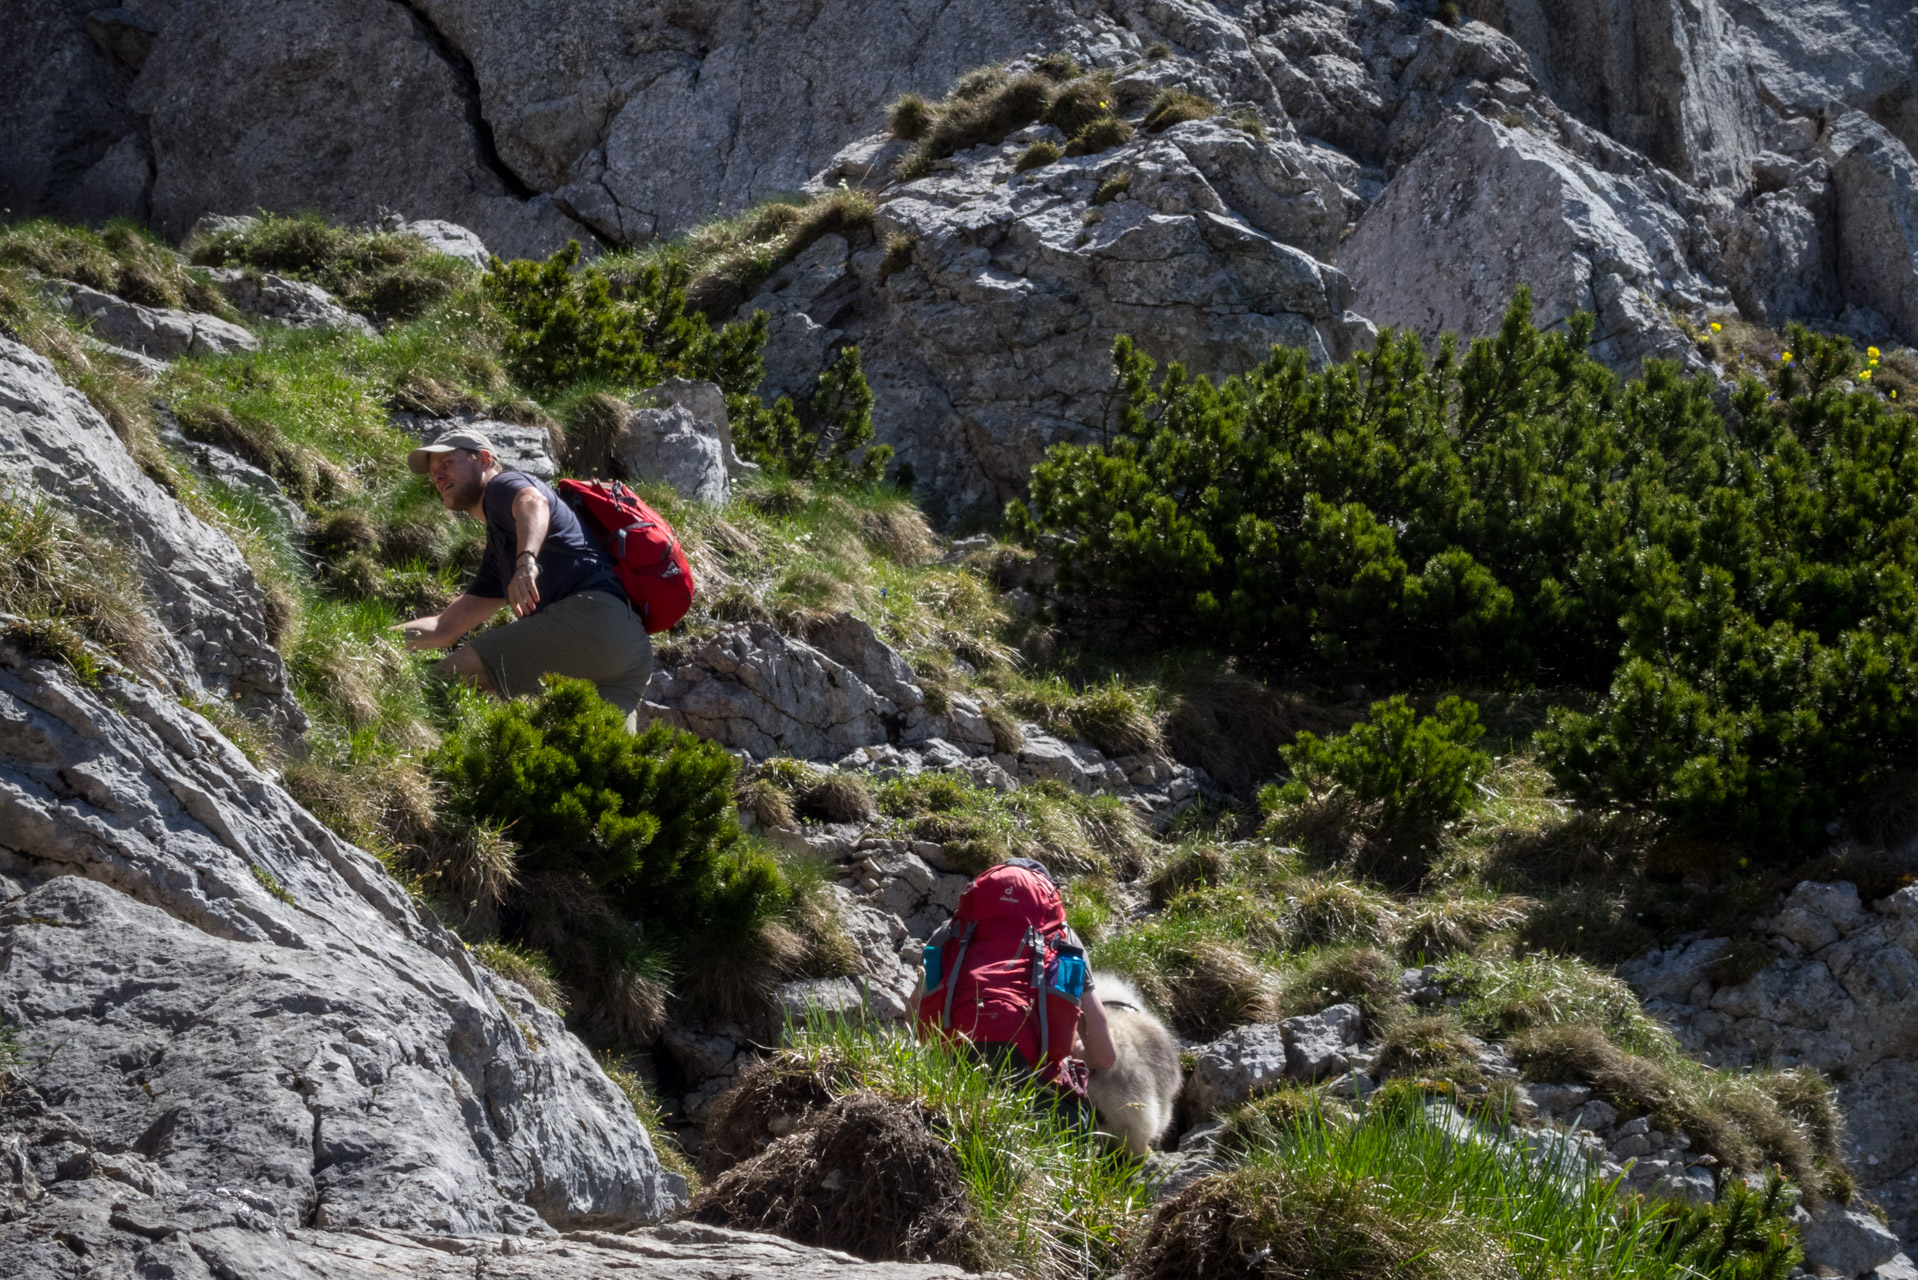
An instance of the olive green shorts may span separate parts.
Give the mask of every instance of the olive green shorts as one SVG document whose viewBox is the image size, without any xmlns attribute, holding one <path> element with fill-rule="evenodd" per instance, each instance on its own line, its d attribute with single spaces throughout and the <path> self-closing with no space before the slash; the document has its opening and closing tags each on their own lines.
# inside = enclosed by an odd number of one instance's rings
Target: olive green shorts
<svg viewBox="0 0 1918 1280">
<path fill-rule="evenodd" d="M 534 614 L 474 637 L 467 643 L 483 663 L 496 691 L 504 698 L 539 693 L 541 677 L 553 674 L 592 681 L 602 698 L 632 718 L 654 666 L 652 647 L 643 624 L 626 600 L 601 592 L 581 592 L 549 605 Z"/>
</svg>

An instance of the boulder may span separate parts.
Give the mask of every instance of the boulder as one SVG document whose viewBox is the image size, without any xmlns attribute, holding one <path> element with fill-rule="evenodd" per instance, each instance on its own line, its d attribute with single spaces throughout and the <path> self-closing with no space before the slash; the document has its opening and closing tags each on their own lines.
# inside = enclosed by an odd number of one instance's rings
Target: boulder
<svg viewBox="0 0 1918 1280">
<path fill-rule="evenodd" d="M 1918 342 L 1918 163 L 1904 142 L 1862 112 L 1853 111 L 1841 116 L 1821 141 L 1820 147 L 1829 162 L 1836 217 L 1836 263 L 1839 286 L 1846 303 L 1875 311 L 1888 322 L 1892 333 L 1906 342 Z"/>
<path fill-rule="evenodd" d="M 237 700 L 242 710 L 287 733 L 303 732 L 306 718 L 289 691 L 283 661 L 267 634 L 262 590 L 230 537 L 195 517 L 139 469 L 109 425 L 80 393 L 62 384 L 48 360 L 0 336 L 0 486 L 27 493 L 42 492 L 113 541 L 144 579 L 160 629 L 156 672 L 194 698 L 214 696 Z"/>
<path fill-rule="evenodd" d="M 0 955 L 0 1015 L 28 1061 L 0 1107 L 0 1138 L 53 1201 L 54 1220 L 100 1200 L 147 1194 L 127 1226 L 98 1217 L 109 1253 L 114 1231 L 134 1232 L 184 1212 L 184 1231 L 382 1228 L 432 1232 L 520 1234 L 594 1222 L 635 1224 L 665 1214 L 677 1201 L 629 1104 L 559 1020 L 516 986 L 474 965 L 461 941 L 419 910 L 370 855 L 335 838 L 205 722 L 142 684 L 110 673 L 92 688 L 62 666 L 0 645 Z M 0 1229 L 0 1255 L 15 1259 L 35 1229 L 17 1220 Z"/>
<path fill-rule="evenodd" d="M 629 480 L 664 484 L 689 501 L 713 505 L 724 505 L 730 494 L 725 444 L 715 423 L 699 420 L 685 405 L 674 404 L 664 408 L 636 409 L 628 414 L 612 451 Z"/>
<path fill-rule="evenodd" d="M 1615 368 L 1633 375 L 1650 355 L 1698 364 L 1692 345 L 1667 317 L 1668 308 L 1694 312 L 1706 302 L 1727 303 L 1730 296 L 1699 273 L 1687 259 L 1688 223 L 1649 179 L 1599 170 L 1539 133 L 1461 112 L 1449 118 L 1415 159 L 1398 172 L 1340 250 L 1337 263 L 1352 277 L 1357 308 L 1378 324 L 1416 331 L 1431 343 L 1446 329 L 1473 336 L 1494 333 L 1518 286 L 1531 286 L 1535 321 L 1550 328 L 1581 309 L 1598 317 L 1592 353 Z"/>
<path fill-rule="evenodd" d="M 244 313 L 293 328 L 337 328 L 370 338 L 378 332 L 367 319 L 345 309 L 318 285 L 244 268 L 211 268 L 206 272 L 230 303 Z M 250 219 L 202 218 L 196 228 L 207 223 L 226 224 L 254 221 Z"/>
<path fill-rule="evenodd" d="M 451 256 L 482 270 L 489 268 L 492 255 L 479 235 L 465 227 L 449 221 L 434 219 L 407 221 L 396 216 L 388 219 L 386 224 L 394 231 L 420 240 L 433 252 Z"/>
<path fill-rule="evenodd" d="M 553 434 L 545 428 L 488 419 L 438 419 L 419 416 L 397 416 L 396 421 L 425 443 L 450 430 L 465 429 L 477 431 L 492 443 L 495 456 L 503 469 L 516 470 L 550 482 L 558 475 L 558 465 L 553 445 Z"/>
<path fill-rule="evenodd" d="M 1193 1072 L 1186 1090 L 1197 1115 L 1206 1115 L 1234 1106 L 1278 1084 L 1287 1076 L 1288 1052 L 1284 1030 L 1275 1024 L 1253 1024 L 1238 1027 L 1195 1051 Z"/>
<path fill-rule="evenodd" d="M 239 326 L 215 316 L 169 308 L 150 307 L 132 303 L 80 284 L 67 285 L 66 304 L 76 319 L 88 325 L 93 335 L 103 342 L 163 361 L 187 356 L 222 355 L 232 352 L 258 350 L 260 343 L 254 335 Z"/>
<path fill-rule="evenodd" d="M 1810 1211 L 1809 1220 L 1800 1227 L 1806 1265 L 1849 1277 L 1862 1276 L 1902 1255 L 1903 1247 L 1897 1235 L 1871 1214 L 1861 1209 L 1825 1202 Z"/>
<path fill-rule="evenodd" d="M 728 477 L 733 480 L 759 474 L 762 468 L 740 458 L 735 448 L 724 391 L 715 383 L 674 377 L 639 392 L 634 399 L 642 407 L 663 408 L 677 404 L 689 411 L 698 422 L 712 424 L 720 438 Z"/>
<path fill-rule="evenodd" d="M 1362 1015 L 1356 1005 L 1336 1004 L 1316 1014 L 1287 1018 L 1279 1024 L 1287 1055 L 1286 1075 L 1308 1083 L 1315 1083 L 1350 1069 L 1352 1056 L 1357 1049 Z"/>
</svg>

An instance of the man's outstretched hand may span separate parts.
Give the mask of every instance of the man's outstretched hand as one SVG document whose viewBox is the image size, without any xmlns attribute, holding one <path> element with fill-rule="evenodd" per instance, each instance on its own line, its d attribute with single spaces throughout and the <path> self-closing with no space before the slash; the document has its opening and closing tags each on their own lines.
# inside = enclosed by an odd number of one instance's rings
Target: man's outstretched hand
<svg viewBox="0 0 1918 1280">
<path fill-rule="evenodd" d="M 516 618 L 522 618 L 534 612 L 540 600 L 540 594 L 537 586 L 538 568 L 537 562 L 529 558 L 521 560 L 508 586 L 508 601 Z"/>
</svg>

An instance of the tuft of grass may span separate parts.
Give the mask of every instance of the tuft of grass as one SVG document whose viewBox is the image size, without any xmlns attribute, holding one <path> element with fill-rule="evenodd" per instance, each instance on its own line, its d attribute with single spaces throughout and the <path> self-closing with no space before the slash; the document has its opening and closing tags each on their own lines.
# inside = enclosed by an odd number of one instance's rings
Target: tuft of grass
<svg viewBox="0 0 1918 1280">
<path fill-rule="evenodd" d="M 816 821 L 836 823 L 869 821 L 877 816 L 878 811 L 870 790 L 864 780 L 856 774 L 826 773 L 798 794 L 795 810 L 799 817 Z"/>
<path fill-rule="evenodd" d="M 0 227 L 0 264 L 79 284 L 146 306 L 208 312 L 231 319 L 235 313 L 204 273 L 188 267 L 167 245 L 129 219 L 113 219 L 97 232 L 35 218 Z"/>
<path fill-rule="evenodd" d="M 1142 119 L 1140 127 L 1149 133 L 1160 133 L 1176 124 L 1188 121 L 1208 119 L 1219 111 L 1218 105 L 1203 96 L 1186 90 L 1168 87 L 1158 94 Z"/>
<path fill-rule="evenodd" d="M 794 1033 L 793 1045 L 778 1058 L 826 1081 L 835 1098 L 861 1088 L 928 1111 L 947 1136 L 964 1175 L 981 1270 L 1004 1270 L 1029 1280 L 1079 1280 L 1087 1274 L 1109 1274 L 1125 1263 L 1130 1242 L 1151 1211 L 1151 1182 L 1137 1176 L 1132 1162 L 1064 1120 L 1046 1100 L 1045 1087 L 994 1072 L 963 1051 L 935 1042 L 920 1046 L 907 1034 L 815 1018 Z"/>
<path fill-rule="evenodd" d="M 1074 134 L 1066 149 L 1066 154 L 1074 157 L 1095 154 L 1121 146 L 1132 140 L 1136 132 L 1131 124 L 1115 116 L 1101 116 L 1087 123 Z"/>
<path fill-rule="evenodd" d="M 632 1059 L 601 1050 L 595 1057 L 599 1067 L 626 1098 L 633 1110 L 635 1118 L 651 1139 L 655 1154 L 662 1166 L 686 1179 L 689 1194 L 698 1194 L 701 1184 L 697 1169 L 666 1125 L 660 1111 L 658 1100 L 634 1067 Z"/>
<path fill-rule="evenodd" d="M 1096 206 L 1103 206 L 1129 190 L 1133 173 L 1128 169 L 1121 169 L 1105 180 L 1096 190 L 1091 203 Z"/>
<path fill-rule="evenodd" d="M 474 957 L 501 977 L 522 986 L 536 1002 L 564 1018 L 567 1012 L 565 994 L 552 959 L 536 949 L 496 939 L 481 942 L 472 948 Z"/>
<path fill-rule="evenodd" d="M 314 213 L 292 217 L 267 214 L 252 228 L 219 231 L 186 247 L 193 263 L 203 266 L 246 267 L 317 283 L 339 298 L 346 307 L 384 319 L 416 319 L 475 279 L 476 269 L 462 260 L 434 252 L 414 236 L 339 227 Z"/>
<path fill-rule="evenodd" d="M 256 881 L 271 895 L 285 904 L 294 905 L 296 901 L 294 895 L 281 884 L 270 870 L 257 864 L 249 863 L 249 870 Z"/>
<path fill-rule="evenodd" d="M 1372 947 L 1342 946 L 1307 953 L 1301 964 L 1284 978 L 1280 1003 L 1285 1016 L 1315 1013 L 1336 1004 L 1348 1003 L 1358 1006 L 1368 1027 L 1376 1028 L 1389 1019 L 1388 1015 L 1402 1007 L 1398 980 L 1403 969 L 1387 954 Z"/>
<path fill-rule="evenodd" d="M 1255 1128 L 1239 1168 L 1202 1180 L 1160 1206 L 1129 1273 L 1143 1280 L 1213 1280 L 1223 1259 L 1258 1258 L 1255 1276 L 1344 1280 L 1390 1275 L 1408 1280 L 1474 1280 L 1488 1276 L 1603 1276 L 1617 1280 L 1783 1277 L 1799 1257 L 1787 1219 L 1792 1199 L 1777 1178 L 1757 1193 L 1739 1184 L 1719 1207 L 1689 1206 L 1632 1198 L 1615 1183 L 1580 1175 L 1565 1147 L 1528 1154 L 1460 1131 L 1467 1121 L 1438 1119 L 1418 1092 L 1387 1090 L 1355 1120 L 1301 1103 L 1286 1107 L 1271 1121 Z"/>
<path fill-rule="evenodd" d="M 1032 142 L 1015 161 L 1013 168 L 1015 173 L 1021 173 L 1048 165 L 1060 159 L 1064 152 L 1058 144 L 1045 140 Z"/>
<path fill-rule="evenodd" d="M 147 668 L 157 655 L 158 633 L 147 603 L 147 591 L 128 565 L 129 557 L 103 540 L 80 531 L 46 496 L 13 498 L 0 491 L 0 611 L 21 620 L 15 627 L 30 648 L 62 658 L 83 674 L 94 665 L 82 642 L 91 641 L 135 669 Z"/>
<path fill-rule="evenodd" d="M 1484 955 L 1457 955 L 1441 964 L 1440 982 L 1449 993 L 1463 998 L 1457 1013 L 1475 1034 L 1503 1038 L 1532 1028 L 1578 1023 L 1597 1027 L 1608 1039 L 1630 1050 L 1663 1058 L 1677 1054 L 1671 1035 L 1644 1012 L 1629 987 L 1620 980 L 1577 959 L 1541 954 L 1516 960 Z"/>
<path fill-rule="evenodd" d="M 1281 921 L 1290 946 L 1300 949 L 1353 943 L 1389 948 L 1396 942 L 1402 922 L 1394 901 L 1381 891 L 1351 879 L 1316 876 L 1303 876 L 1285 883 L 1286 900 Z"/>
<path fill-rule="evenodd" d="M 1380 1037 L 1379 1051 L 1373 1065 L 1373 1074 L 1381 1079 L 1396 1076 L 1442 1079 L 1464 1083 L 1477 1080 L 1481 1074 L 1472 1059 L 1469 1037 L 1460 1023 L 1449 1012 L 1399 1017 L 1389 1020 Z"/>
<path fill-rule="evenodd" d="M 936 118 L 936 109 L 922 94 L 908 93 L 895 100 L 887 109 L 887 127 L 892 136 L 903 141 L 917 141 L 925 137 Z"/>
<path fill-rule="evenodd" d="M 1416 899 L 1404 918 L 1398 953 L 1408 961 L 1427 962 L 1474 949 L 1487 937 L 1515 927 L 1538 907 L 1532 900 L 1517 896 L 1480 896 L 1469 893 L 1447 892 Z"/>
<path fill-rule="evenodd" d="M 1070 139 L 1095 122 L 1113 115 L 1115 104 L 1111 72 L 1100 72 L 1063 83 L 1046 108 L 1043 118 L 1045 122 L 1056 127 Z"/>
</svg>

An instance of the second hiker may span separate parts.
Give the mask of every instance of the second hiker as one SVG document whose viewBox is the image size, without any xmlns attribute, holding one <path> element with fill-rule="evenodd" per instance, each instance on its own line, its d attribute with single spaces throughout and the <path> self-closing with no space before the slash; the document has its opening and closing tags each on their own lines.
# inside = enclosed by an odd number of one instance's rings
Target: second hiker
<svg viewBox="0 0 1918 1280">
<path fill-rule="evenodd" d="M 521 472 L 501 469 L 488 439 L 473 430 L 455 429 L 409 454 L 410 469 L 430 478 L 446 508 L 481 520 L 486 526 L 486 550 L 481 566 L 463 593 L 438 614 L 400 624 L 409 649 L 448 649 L 507 604 L 516 620 L 472 638 L 439 664 L 442 671 L 459 676 L 502 698 L 539 692 L 541 677 L 552 674 L 589 680 L 602 698 L 627 714 L 629 728 L 654 664 L 646 627 L 633 609 L 610 560 L 573 511 L 545 482 Z"/>
</svg>

